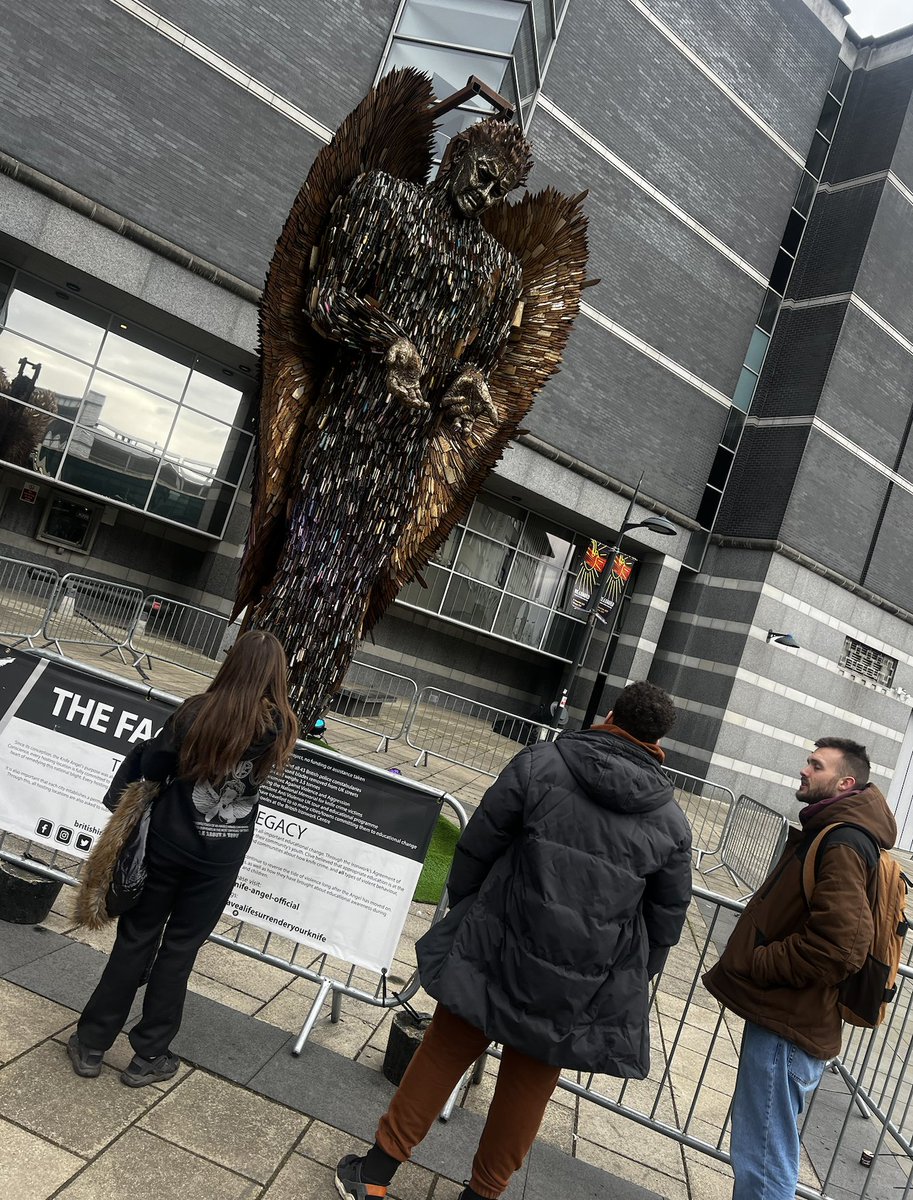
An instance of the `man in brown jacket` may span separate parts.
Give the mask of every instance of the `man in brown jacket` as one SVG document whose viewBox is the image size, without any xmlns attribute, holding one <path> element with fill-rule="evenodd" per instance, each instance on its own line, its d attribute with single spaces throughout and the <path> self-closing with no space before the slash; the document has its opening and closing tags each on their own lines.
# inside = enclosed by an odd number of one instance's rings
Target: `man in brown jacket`
<svg viewBox="0 0 913 1200">
<path fill-rule="evenodd" d="M 705 986 L 725 1006 L 745 1020 L 731 1124 L 731 1160 L 735 1181 L 733 1200 L 794 1200 L 800 1163 L 797 1118 L 818 1083 L 827 1060 L 840 1053 L 842 1028 L 838 1007 L 838 985 L 862 966 L 872 942 L 873 922 L 866 887 L 882 848 L 891 848 L 897 835 L 895 820 L 879 790 L 869 782 L 870 763 L 864 747 L 848 739 L 820 738 L 801 772 L 797 799 L 805 805 L 799 814 L 800 827 L 791 830 L 782 857 L 742 913 L 719 962 L 704 977 Z M 825 838 L 818 852 L 815 887 L 808 905 L 802 893 L 802 866 L 811 841 L 826 825 L 847 822 Z"/>
</svg>

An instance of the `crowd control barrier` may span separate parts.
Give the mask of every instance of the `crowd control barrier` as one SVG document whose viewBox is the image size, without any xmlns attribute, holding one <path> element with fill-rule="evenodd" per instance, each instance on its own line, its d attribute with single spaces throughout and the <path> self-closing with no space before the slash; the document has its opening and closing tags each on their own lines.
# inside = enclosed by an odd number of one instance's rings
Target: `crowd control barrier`
<svg viewBox="0 0 913 1200">
<path fill-rule="evenodd" d="M 0 557 L 0 639 L 12 640 L 14 645 L 26 642 L 31 646 L 33 641 L 41 637 L 50 601 L 56 591 L 59 580 L 58 572 L 52 569 L 21 561 Z"/>
<path fill-rule="evenodd" d="M 61 643 L 106 647 L 108 652 L 117 652 L 125 663 L 124 651 L 141 610 L 143 595 L 140 589 L 87 576 L 68 574 L 61 579 L 49 604 L 42 631 L 46 646 L 53 645 L 58 653 L 62 653 Z"/>
<path fill-rule="evenodd" d="M 432 687 L 425 687 L 418 695 L 406 731 L 406 743 L 419 752 L 415 765 L 426 765 L 430 755 L 494 778 L 523 747 L 534 742 L 554 738 L 560 731 L 545 724 Z"/>
<path fill-rule="evenodd" d="M 327 714 L 336 722 L 361 730 L 379 738 L 377 752 L 387 752 L 391 740 L 398 740 L 403 736 L 418 693 L 417 684 L 411 679 L 356 660 L 351 663 L 341 690 L 333 700 Z"/>
<path fill-rule="evenodd" d="M 343 996 L 375 1007 L 394 1008 L 408 1002 L 420 988 L 417 971 L 395 989 L 384 970 L 343 960 L 277 931 L 301 928 L 289 921 L 308 923 L 307 894 L 282 897 L 282 917 L 272 929 L 240 915 L 268 904 L 267 888 L 275 888 L 281 869 L 273 876 L 268 866 L 262 872 L 263 885 L 249 888 L 243 897 L 249 904 L 233 900 L 239 919 L 226 909 L 227 928 L 210 936 L 210 942 L 317 984 L 317 991 L 292 1052 L 299 1055 L 327 1000 L 331 1003 L 330 1020 L 337 1022 Z M 346 813 L 346 797 L 354 794 L 353 781 L 363 778 L 386 799 L 377 806 L 386 812 L 398 796 L 410 795 L 414 805 L 426 798 L 434 810 L 426 816 L 433 822 L 442 806 L 449 810 L 462 830 L 466 825 L 465 811 L 452 795 L 310 743 L 298 742 L 298 752 L 306 755 L 306 768 L 293 777 L 287 788 L 293 799 L 315 806 L 320 800 L 320 762 L 332 780 L 325 810 L 359 842 L 359 855 L 353 855 L 344 889 L 350 898 L 367 877 L 369 885 L 359 903 L 345 913 L 345 919 L 355 931 L 365 923 L 365 916 L 383 900 L 371 859 L 371 845 L 394 855 L 401 838 L 383 831 L 372 833 L 357 805 Z M 10 658 L 24 678 L 32 666 L 20 660 L 44 661 L 56 669 L 47 691 L 54 702 L 55 729 L 69 721 L 72 737 L 79 737 L 77 727 L 96 730 L 121 719 L 138 730 L 140 700 L 158 705 L 163 718 L 180 700 L 149 687 L 44 650 L 29 650 Z M 27 814 L 31 836 L 6 828 L 0 819 L 0 860 L 67 885 L 77 886 L 83 861 L 66 851 L 90 836 L 91 822 L 67 820 L 35 811 Z M 43 744 L 35 750 L 34 772 L 57 770 L 47 754 L 60 755 L 60 748 Z M 288 774 L 276 782 L 275 796 L 265 785 L 261 795 L 261 810 L 283 798 Z M 309 846 L 306 863 L 329 856 L 329 840 Z M 314 885 L 326 895 L 337 895 L 342 889 L 331 883 Z M 432 924 L 444 914 L 446 891 L 431 917 Z M 29 736 L 21 728 L 8 736 L 20 739 Z M 0 741 L 0 761 L 7 747 L 8 738 Z M 402 936 L 394 921 L 390 936 Z M 258 849 L 256 838 L 247 862 Z M 0 818 L 5 810 L 0 796 Z M 404 902 L 407 910 L 411 889 Z"/>
<path fill-rule="evenodd" d="M 692 830 L 692 850 L 697 868 L 701 870 L 704 857 L 718 855 L 722 844 L 724 831 L 735 800 L 734 794 L 729 788 L 687 773 L 669 768 L 664 768 L 664 772 L 673 784 L 677 801 L 687 816 Z"/>
<path fill-rule="evenodd" d="M 743 794 L 739 798 L 731 810 L 723 835 L 719 853 L 719 863 L 704 873 L 709 876 L 719 869 L 725 869 L 734 880 L 749 889 L 749 894 L 754 892 L 765 879 L 782 852 L 790 825 L 783 815 Z"/>
<path fill-rule="evenodd" d="M 142 667 L 143 661 L 151 670 L 153 658 L 205 676 L 214 676 L 220 663 L 220 653 L 230 621 L 225 616 L 159 595 L 146 595 L 143 600 L 141 612 L 130 632 L 128 649 L 135 655 L 133 666 L 143 678 L 148 678 Z"/>
</svg>

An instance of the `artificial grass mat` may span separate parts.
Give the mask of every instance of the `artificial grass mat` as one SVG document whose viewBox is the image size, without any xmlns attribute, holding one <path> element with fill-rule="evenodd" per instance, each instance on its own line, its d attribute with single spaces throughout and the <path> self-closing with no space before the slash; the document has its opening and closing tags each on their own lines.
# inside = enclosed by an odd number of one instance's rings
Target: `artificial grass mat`
<svg viewBox="0 0 913 1200">
<path fill-rule="evenodd" d="M 460 832 L 459 827 L 442 815 L 438 820 L 413 898 L 416 902 L 436 905 L 441 899 Z"/>
</svg>

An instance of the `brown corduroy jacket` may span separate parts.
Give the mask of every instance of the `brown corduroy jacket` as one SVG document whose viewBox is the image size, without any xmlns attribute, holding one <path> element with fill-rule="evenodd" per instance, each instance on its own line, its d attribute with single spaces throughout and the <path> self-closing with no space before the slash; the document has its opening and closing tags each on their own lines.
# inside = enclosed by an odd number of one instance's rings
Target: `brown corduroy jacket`
<svg viewBox="0 0 913 1200">
<path fill-rule="evenodd" d="M 882 848 L 889 849 L 896 839 L 896 822 L 880 791 L 872 784 L 857 793 L 838 800 L 814 814 L 804 827 L 791 830 L 781 859 L 744 910 L 718 963 L 703 978 L 706 988 L 725 1006 L 738 1015 L 793 1042 L 818 1059 L 828 1059 L 840 1052 L 843 1025 L 838 1010 L 837 985 L 863 965 L 871 944 L 873 921 L 866 891 L 870 868 L 859 848 L 831 833 L 819 857 L 815 886 L 810 905 L 804 899 L 801 880 L 804 855 L 815 835 L 831 823 L 846 822 L 871 832 Z"/>
</svg>

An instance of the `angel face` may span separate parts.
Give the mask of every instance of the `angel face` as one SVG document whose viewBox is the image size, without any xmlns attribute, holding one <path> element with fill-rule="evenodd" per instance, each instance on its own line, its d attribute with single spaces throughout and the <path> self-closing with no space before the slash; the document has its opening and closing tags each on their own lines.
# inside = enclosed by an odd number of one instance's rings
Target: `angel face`
<svg viewBox="0 0 913 1200">
<path fill-rule="evenodd" d="M 517 185 L 515 166 L 508 155 L 500 153 L 497 147 L 490 145 L 466 145 L 452 167 L 448 177 L 448 189 L 452 204 L 460 215 L 467 218 L 477 218 L 488 208 L 499 201 Z"/>
</svg>

